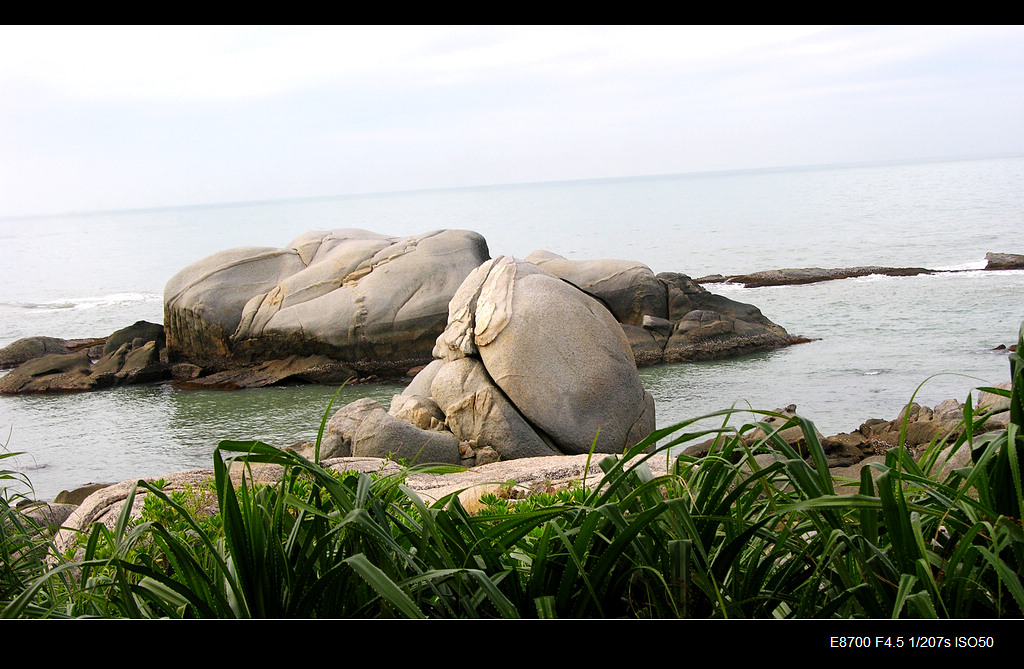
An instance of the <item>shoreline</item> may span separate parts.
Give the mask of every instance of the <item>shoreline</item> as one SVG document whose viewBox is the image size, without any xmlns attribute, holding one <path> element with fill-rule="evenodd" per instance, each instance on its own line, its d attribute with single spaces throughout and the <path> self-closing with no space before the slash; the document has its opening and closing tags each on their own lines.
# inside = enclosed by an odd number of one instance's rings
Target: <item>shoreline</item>
<svg viewBox="0 0 1024 669">
<path fill-rule="evenodd" d="M 962 445 L 955 453 L 949 448 L 958 425 L 962 422 L 963 405 L 952 398 L 932 408 L 911 404 L 893 421 L 869 419 L 857 431 L 820 439 L 837 495 L 856 494 L 861 486 L 861 469 L 874 463 L 885 464 L 887 451 L 904 445 L 915 460 L 922 458 L 931 443 L 943 448 L 944 456 L 937 453 L 930 466 L 944 473 L 971 464 L 971 449 Z M 539 492 L 548 493 L 601 478 L 600 460 L 614 455 L 594 453 L 503 460 L 447 474 L 409 474 L 404 483 L 429 504 L 456 493 L 463 507 L 471 511 L 480 508 L 481 498 L 486 493 L 508 494 L 520 499 Z M 17 506 L 46 526 L 83 530 L 95 522 L 111 523 L 119 514 L 138 481 L 163 481 L 163 491 L 193 491 L 204 486 L 215 476 L 212 469 L 183 470 L 159 476 L 133 478 L 109 484 L 90 484 L 58 494 L 53 501 L 23 499 Z M 388 459 L 368 457 L 344 457 L 321 460 L 320 465 L 334 471 L 394 474 L 403 466 Z M 806 434 L 799 426 L 783 429 L 793 407 L 787 407 L 762 421 L 814 467 L 814 460 L 806 448 Z M 982 431 L 1006 430 L 1009 422 L 1009 399 L 986 393 L 979 397 L 978 412 L 986 408 L 990 413 Z M 712 442 L 703 442 L 667 457 L 657 454 L 644 460 L 654 476 L 665 475 L 676 454 L 699 459 L 707 455 Z M 252 482 L 271 485 L 281 477 L 279 466 L 255 463 L 251 470 Z M 775 463 L 783 451 L 753 456 L 757 467 L 764 468 Z M 745 433 L 742 440 L 752 446 L 766 436 L 760 429 Z M 312 460 L 312 444 L 304 443 L 289 448 Z M 241 482 L 242 469 L 231 466 L 231 475 L 237 487 Z M 1010 390 L 1010 382 L 997 386 Z M 875 479 L 881 472 L 871 467 Z"/>
</svg>

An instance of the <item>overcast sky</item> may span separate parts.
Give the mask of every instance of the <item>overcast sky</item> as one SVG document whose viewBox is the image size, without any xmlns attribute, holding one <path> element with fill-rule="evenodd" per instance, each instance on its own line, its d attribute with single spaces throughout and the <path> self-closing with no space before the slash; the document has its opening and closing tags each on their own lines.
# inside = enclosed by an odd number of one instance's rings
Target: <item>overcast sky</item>
<svg viewBox="0 0 1024 669">
<path fill-rule="evenodd" d="M 253 28 L 13 27 L 0 27 L 0 216 L 170 206 L 495 184 L 839 163 L 1024 153 L 1024 27 L 319 27 Z"/>
</svg>

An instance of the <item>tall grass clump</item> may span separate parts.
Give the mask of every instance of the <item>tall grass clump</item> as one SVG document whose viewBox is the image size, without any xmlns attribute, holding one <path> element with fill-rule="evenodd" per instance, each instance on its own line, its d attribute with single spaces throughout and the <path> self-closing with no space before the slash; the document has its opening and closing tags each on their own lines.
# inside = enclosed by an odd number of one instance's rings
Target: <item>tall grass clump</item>
<svg viewBox="0 0 1024 669">
<path fill-rule="evenodd" d="M 67 575 L 52 571 L 48 558 L 53 555 L 52 530 L 25 511 L 31 504 L 28 494 L 11 491 L 11 487 L 23 487 L 31 491 L 30 481 L 22 474 L 14 470 L 0 468 L 0 617 L 4 617 L 4 605 L 31 591 L 32 595 L 17 610 L 31 616 L 49 617 L 60 614 L 59 609 L 68 599 L 74 583 Z M 17 457 L 20 453 L 2 452 L 0 462 Z"/>
<path fill-rule="evenodd" d="M 212 517 L 187 495 L 166 493 L 158 484 L 140 482 L 134 493 L 148 496 L 141 519 L 130 518 L 131 498 L 112 529 L 97 525 L 82 535 L 76 555 L 56 555 L 5 501 L 0 607 L 4 616 L 207 617 L 438 617 L 943 618 L 1020 617 L 1024 612 L 1021 460 L 1024 418 L 1024 363 L 1010 354 L 1012 390 L 985 389 L 1010 399 L 1009 427 L 983 433 L 990 411 L 976 411 L 969 396 L 960 428 L 935 442 L 916 460 L 902 445 L 888 451 L 884 461 L 863 467 L 856 494 L 838 494 L 813 423 L 768 412 L 722 411 L 659 430 L 625 453 L 600 459 L 602 477 L 571 490 L 518 504 L 491 498 L 492 509 L 470 514 L 454 495 L 429 504 L 406 485 L 406 477 L 421 471 L 445 472 L 451 468 L 410 467 L 390 476 L 332 472 L 299 455 L 257 442 L 222 441 L 215 451 L 212 489 L 219 510 Z M 254 485 L 251 467 L 276 464 L 284 472 L 275 485 Z M 713 443 L 706 457 L 672 456 L 676 449 L 697 440 Z M 800 451 L 781 437 L 792 426 L 802 434 Z M 655 477 L 649 464 L 665 458 L 667 474 Z M 232 465 L 247 473 L 237 485 L 228 474 Z M 697 428 L 716 417 L 716 429 Z M 740 414 L 755 420 L 733 425 Z"/>
</svg>

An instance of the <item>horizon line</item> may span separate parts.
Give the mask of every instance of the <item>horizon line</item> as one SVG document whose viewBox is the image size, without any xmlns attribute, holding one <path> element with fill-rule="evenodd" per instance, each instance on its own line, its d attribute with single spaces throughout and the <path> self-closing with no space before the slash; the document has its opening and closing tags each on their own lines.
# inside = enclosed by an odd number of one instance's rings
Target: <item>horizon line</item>
<svg viewBox="0 0 1024 669">
<path fill-rule="evenodd" d="M 342 194 L 277 198 L 267 199 L 133 207 L 121 209 L 107 209 L 26 214 L 0 215 L 0 222 L 30 219 L 62 217 L 80 217 L 111 214 L 146 213 L 179 209 L 225 208 L 284 203 L 310 202 L 360 197 L 384 196 L 490 188 L 503 188 L 546 185 L 685 177 L 698 177 L 765 172 L 779 172 L 824 169 L 841 169 L 890 165 L 919 164 L 1024 157 L 1024 152 L 1009 152 L 1005 153 L 935 157 L 929 158 L 906 158 L 830 163 L 819 163 L 667 173 L 624 175 L 609 177 L 593 177 L 453 186 L 434 187 L 346 193 Z"/>
</svg>

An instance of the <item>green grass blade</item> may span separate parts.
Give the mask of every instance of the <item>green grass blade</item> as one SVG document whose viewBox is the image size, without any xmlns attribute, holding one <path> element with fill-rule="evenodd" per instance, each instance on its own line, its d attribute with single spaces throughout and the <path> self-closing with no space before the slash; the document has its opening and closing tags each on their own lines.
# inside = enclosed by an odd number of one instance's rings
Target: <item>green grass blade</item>
<svg viewBox="0 0 1024 669">
<path fill-rule="evenodd" d="M 361 553 L 345 559 L 344 562 L 363 578 L 378 595 L 406 618 L 422 619 L 426 617 L 401 588 L 396 584 L 380 569 L 368 561 L 366 556 Z"/>
</svg>

